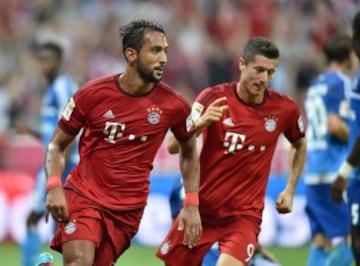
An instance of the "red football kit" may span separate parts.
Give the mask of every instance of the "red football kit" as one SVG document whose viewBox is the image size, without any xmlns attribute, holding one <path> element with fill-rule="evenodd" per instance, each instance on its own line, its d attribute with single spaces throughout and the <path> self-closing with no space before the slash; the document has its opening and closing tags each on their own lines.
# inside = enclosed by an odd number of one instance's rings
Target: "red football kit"
<svg viewBox="0 0 360 266">
<path fill-rule="evenodd" d="M 89 82 L 76 92 L 65 108 L 58 125 L 66 134 L 75 135 L 82 131 L 79 145 L 80 161 L 68 177 L 65 186 L 65 190 L 70 222 L 66 224 L 60 224 L 51 245 L 54 249 L 61 250 L 62 244 L 68 241 L 77 239 L 93 241 L 97 246 L 95 265 L 109 265 L 130 245 L 130 240 L 137 231 L 146 202 L 149 190 L 149 176 L 153 166 L 153 160 L 169 127 L 179 140 L 187 140 L 191 137 L 186 129 L 186 121 L 190 113 L 190 106 L 182 96 L 164 83 L 160 82 L 155 84 L 152 90 L 148 94 L 139 96 L 128 95 L 119 87 L 118 82 L 119 74 L 100 78 Z"/>
<path fill-rule="evenodd" d="M 293 101 L 286 96 L 270 89 L 266 89 L 264 99 L 261 104 L 247 104 L 240 99 L 236 92 L 236 83 L 225 83 L 203 90 L 197 97 L 192 108 L 192 116 L 194 120 L 198 119 L 212 102 L 217 99 L 226 96 L 229 109 L 224 113 L 220 121 L 212 123 L 203 133 L 203 145 L 200 157 L 200 178 L 199 205 L 203 226 L 203 234 L 195 247 L 190 250 L 182 245 L 176 222 L 159 250 L 157 255 L 171 265 L 201 265 L 202 257 L 214 242 L 219 241 L 220 252 L 225 252 L 237 258 L 241 261 L 248 263 L 253 255 L 257 245 L 257 237 L 260 229 L 265 193 L 271 166 L 271 162 L 279 136 L 283 133 L 290 142 L 294 142 L 304 136 L 304 127 L 299 108 Z"/>
<path fill-rule="evenodd" d="M 145 206 L 149 188 L 149 174 L 152 169 L 154 157 L 161 144 L 169 127 L 178 139 L 187 140 L 189 136 L 186 130 L 186 120 L 191 109 L 184 98 L 162 82 L 156 84 L 152 91 L 146 95 L 134 96 L 126 94 L 118 85 L 118 75 L 102 78 L 89 82 L 74 95 L 59 122 L 59 127 L 68 134 L 76 135 L 83 127 L 83 133 L 80 140 L 80 161 L 67 180 L 65 187 L 72 188 L 102 206 L 112 209 L 119 210 L 136 209 Z"/>
</svg>

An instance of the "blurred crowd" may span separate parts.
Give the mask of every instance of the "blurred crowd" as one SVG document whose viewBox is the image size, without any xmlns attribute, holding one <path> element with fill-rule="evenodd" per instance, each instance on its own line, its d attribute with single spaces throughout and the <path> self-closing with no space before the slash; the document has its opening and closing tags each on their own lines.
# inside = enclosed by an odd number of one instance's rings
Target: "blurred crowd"
<svg viewBox="0 0 360 266">
<path fill-rule="evenodd" d="M 167 32 L 170 46 L 168 64 L 164 80 L 186 95 L 190 102 L 202 88 L 216 83 L 238 79 L 238 59 L 245 43 L 249 37 L 259 35 L 270 37 L 279 47 L 281 54 L 279 67 L 272 84 L 275 89 L 288 94 L 302 104 L 302 97 L 311 78 L 320 71 L 324 62 L 321 53 L 322 45 L 328 36 L 337 31 L 349 31 L 352 18 L 359 6 L 359 0 L 154 0 L 148 1 L 133 0 L 0 0 L 0 132 L 6 135 L 12 132 L 25 132 L 30 129 L 37 130 L 41 103 L 41 98 L 45 85 L 33 54 L 34 45 L 39 41 L 53 39 L 62 43 L 65 51 L 64 71 L 76 80 L 80 85 L 90 79 L 106 74 L 121 72 L 125 66 L 118 32 L 119 26 L 137 18 L 152 19 L 162 24 Z"/>
</svg>

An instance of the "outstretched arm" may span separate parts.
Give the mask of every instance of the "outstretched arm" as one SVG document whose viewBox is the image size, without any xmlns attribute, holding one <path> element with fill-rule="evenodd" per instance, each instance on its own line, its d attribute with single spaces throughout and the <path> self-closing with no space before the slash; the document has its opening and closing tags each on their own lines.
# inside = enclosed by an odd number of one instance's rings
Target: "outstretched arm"
<svg viewBox="0 0 360 266">
<path fill-rule="evenodd" d="M 45 156 L 45 167 L 47 182 L 47 190 L 48 192 L 46 200 L 45 213 L 45 218 L 47 222 L 49 213 L 51 213 L 54 219 L 60 222 L 67 221 L 68 217 L 67 209 L 66 204 L 64 193 L 61 184 L 61 177 L 63 173 L 65 166 L 66 149 L 73 140 L 74 136 L 67 134 L 59 128 L 57 128 L 47 148 Z"/>
<path fill-rule="evenodd" d="M 306 142 L 305 138 L 301 138 L 292 144 L 289 153 L 289 173 L 287 185 L 284 191 L 280 193 L 279 198 L 278 196 L 276 207 L 279 213 L 288 213 L 292 211 L 293 198 L 296 191 L 297 184 L 304 167 L 306 155 Z"/>
</svg>

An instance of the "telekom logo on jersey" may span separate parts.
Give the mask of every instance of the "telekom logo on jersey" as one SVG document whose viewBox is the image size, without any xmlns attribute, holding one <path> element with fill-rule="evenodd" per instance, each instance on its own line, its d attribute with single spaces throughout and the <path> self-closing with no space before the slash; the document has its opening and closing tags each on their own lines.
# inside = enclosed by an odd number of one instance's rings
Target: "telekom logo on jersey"
<svg viewBox="0 0 360 266">
<path fill-rule="evenodd" d="M 112 122 L 106 121 L 103 133 L 108 136 L 104 139 L 107 141 L 113 144 L 115 144 L 116 143 L 115 138 L 120 138 L 123 136 L 123 132 L 125 129 L 126 125 L 123 123 L 116 122 Z M 119 132 L 118 130 L 119 127 Z"/>
<path fill-rule="evenodd" d="M 223 147 L 228 149 L 225 152 L 225 154 L 234 154 L 236 151 L 243 150 L 245 146 L 245 143 L 246 135 L 241 134 L 229 131 L 226 131 L 224 140 Z M 255 145 L 248 145 L 247 148 L 249 151 L 253 151 L 257 149 Z M 261 152 L 265 150 L 267 146 L 261 145 L 258 150 Z"/>
<path fill-rule="evenodd" d="M 120 138 L 124 136 L 124 131 L 126 126 L 125 123 L 113 122 L 106 121 L 105 126 L 103 132 L 107 137 L 103 139 L 110 143 L 115 144 L 117 138 Z M 132 141 L 136 139 L 136 136 L 133 134 L 129 134 L 128 139 L 128 140 Z M 141 136 L 140 139 L 143 142 L 147 141 L 148 137 L 146 136 Z"/>
</svg>

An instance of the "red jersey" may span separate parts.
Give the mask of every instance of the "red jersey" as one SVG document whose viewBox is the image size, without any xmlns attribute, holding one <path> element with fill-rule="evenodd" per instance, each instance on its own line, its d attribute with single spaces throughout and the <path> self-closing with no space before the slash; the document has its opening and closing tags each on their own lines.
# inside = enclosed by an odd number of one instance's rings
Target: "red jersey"
<svg viewBox="0 0 360 266">
<path fill-rule="evenodd" d="M 77 91 L 66 107 L 59 123 L 59 127 L 68 134 L 75 135 L 83 128 L 79 146 L 80 154 L 80 162 L 68 178 L 65 186 L 76 190 L 95 202 L 111 209 L 121 210 L 141 208 L 145 206 L 149 188 L 149 175 L 153 165 L 153 161 L 167 131 L 170 127 L 177 139 L 184 140 L 191 138 L 186 130 L 186 120 L 190 112 L 190 106 L 181 95 L 162 82 L 157 83 L 148 94 L 140 96 L 127 95 L 118 85 L 119 74 L 100 78 L 89 82 Z"/>
<path fill-rule="evenodd" d="M 203 219 L 213 219 L 243 215 L 250 215 L 261 219 L 264 205 L 264 200 L 272 159 L 279 135 L 283 133 L 289 141 L 293 142 L 304 136 L 304 128 L 299 109 L 295 103 L 286 96 L 269 89 L 266 90 L 264 101 L 257 105 L 251 105 L 244 102 L 236 95 L 236 83 L 225 83 L 203 90 L 197 98 L 193 106 L 192 113 L 193 119 L 197 119 L 200 115 L 215 99 L 226 96 L 229 110 L 225 112 L 221 120 L 212 124 L 203 133 L 203 146 L 200 157 L 200 189 L 199 193 L 200 201 L 200 209 Z"/>
</svg>

